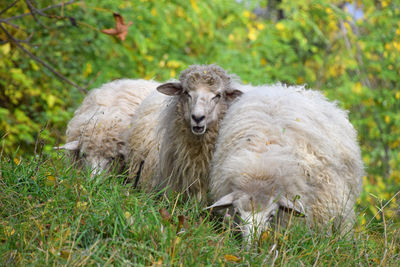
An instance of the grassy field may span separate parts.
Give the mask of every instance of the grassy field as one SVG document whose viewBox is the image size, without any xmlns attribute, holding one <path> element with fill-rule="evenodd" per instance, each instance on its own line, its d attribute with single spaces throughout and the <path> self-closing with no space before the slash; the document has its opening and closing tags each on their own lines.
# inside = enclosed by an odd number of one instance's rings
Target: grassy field
<svg viewBox="0 0 400 267">
<path fill-rule="evenodd" d="M 91 179 L 88 171 L 79 171 L 63 157 L 38 156 L 31 160 L 3 156 L 0 161 L 0 265 L 7 266 L 83 265 L 188 266 L 230 265 L 247 266 L 379 266 L 398 266 L 400 262 L 400 232 L 399 225 L 387 220 L 379 222 L 366 217 L 366 227 L 355 226 L 355 234 L 350 234 L 344 238 L 312 232 L 300 223 L 277 232 L 265 232 L 258 244 L 249 249 L 243 248 L 239 233 L 230 223 L 202 209 L 205 207 L 194 201 L 182 201 L 179 195 L 166 197 L 146 194 L 124 183 L 124 176 L 100 175 Z"/>
</svg>

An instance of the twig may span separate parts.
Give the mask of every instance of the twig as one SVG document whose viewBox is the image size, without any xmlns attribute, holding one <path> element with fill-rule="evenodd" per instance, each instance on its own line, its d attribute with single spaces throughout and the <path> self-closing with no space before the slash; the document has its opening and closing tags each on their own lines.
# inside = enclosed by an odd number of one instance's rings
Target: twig
<svg viewBox="0 0 400 267">
<path fill-rule="evenodd" d="M 15 1 L 8 6 L 4 9 L 1 11 L 0 10 L 0 15 L 4 13 L 9 9 L 15 5 L 19 0 L 17 0 Z"/>
<path fill-rule="evenodd" d="M 394 195 L 393 195 L 389 201 L 383 206 L 378 211 L 373 217 L 367 224 L 366 227 L 368 227 L 370 223 L 374 220 L 379 213 L 379 212 L 383 211 L 383 210 L 396 196 L 400 194 L 400 191 L 399 191 Z"/>
<path fill-rule="evenodd" d="M 25 1 L 30 12 L 33 18 L 38 24 L 47 29 L 48 29 L 48 27 L 42 23 L 39 19 L 39 18 L 36 17 L 36 13 L 39 13 L 37 14 L 41 15 L 29 0 L 25 0 Z M 48 16 L 46 15 L 45 15 L 46 17 Z"/>
<path fill-rule="evenodd" d="M 317 266 L 317 263 L 319 259 L 320 255 L 320 253 L 318 249 L 317 252 L 318 253 L 315 261 L 313 265 L 313 267 Z"/>
<path fill-rule="evenodd" d="M 70 1 L 63 3 L 58 4 L 46 7 L 46 8 L 41 9 L 37 9 L 37 12 L 42 12 L 51 9 L 56 8 L 61 6 L 61 7 L 72 4 L 78 1 L 74 0 L 70 0 Z M 31 15 L 31 12 L 28 12 L 23 14 L 11 17 L 8 18 L 3 21 L 8 21 L 21 18 L 26 16 Z"/>
<path fill-rule="evenodd" d="M 384 210 L 382 207 L 382 217 L 384 228 L 384 243 L 385 247 L 383 256 L 380 262 L 379 266 L 383 266 L 386 264 L 384 264 L 386 260 L 387 250 L 388 246 L 387 231 L 386 221 L 385 218 Z M 382 205 L 382 200 L 381 202 L 381 207 Z"/>
<path fill-rule="evenodd" d="M 17 29 L 21 29 L 19 26 L 10 22 L 4 21 L 5 20 L 0 20 L 0 23 L 4 23 L 9 25 Z"/>
<path fill-rule="evenodd" d="M 72 81 L 71 81 L 61 74 L 48 64 L 41 59 L 30 52 L 26 49 L 3 27 L 1 23 L 0 22 L 0 27 L 10 40 L 12 40 L 15 44 L 18 47 L 24 52 L 30 56 L 33 59 L 38 62 L 42 65 L 49 70 L 59 78 L 64 81 L 80 90 L 81 92 L 85 94 L 88 92 L 85 88 L 81 87 Z"/>
</svg>

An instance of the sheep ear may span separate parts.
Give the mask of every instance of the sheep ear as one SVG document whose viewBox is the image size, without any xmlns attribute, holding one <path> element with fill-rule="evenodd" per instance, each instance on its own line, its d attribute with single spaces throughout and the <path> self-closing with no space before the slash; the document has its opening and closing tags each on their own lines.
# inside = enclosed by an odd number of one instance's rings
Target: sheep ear
<svg viewBox="0 0 400 267">
<path fill-rule="evenodd" d="M 229 101 L 232 101 L 239 97 L 243 94 L 243 92 L 237 89 L 232 89 L 234 90 L 228 91 L 226 92 L 226 96 Z"/>
<path fill-rule="evenodd" d="M 79 141 L 73 141 L 69 142 L 62 146 L 58 147 L 54 147 L 54 149 L 59 150 L 70 150 L 68 151 L 78 150 L 79 148 Z"/>
<path fill-rule="evenodd" d="M 219 209 L 226 208 L 232 205 L 234 200 L 234 194 L 233 192 L 221 198 L 213 204 L 210 206 L 205 209 L 217 208 Z"/>
<path fill-rule="evenodd" d="M 182 93 L 183 89 L 182 84 L 177 82 L 172 82 L 170 83 L 166 83 L 161 85 L 156 88 L 160 93 L 171 96 L 179 95 Z"/>
<path fill-rule="evenodd" d="M 304 208 L 300 201 L 296 201 L 294 202 L 290 200 L 285 197 L 281 197 L 278 203 L 279 203 L 279 208 L 284 211 L 289 213 L 293 213 L 295 216 L 304 217 L 306 216 Z"/>
</svg>

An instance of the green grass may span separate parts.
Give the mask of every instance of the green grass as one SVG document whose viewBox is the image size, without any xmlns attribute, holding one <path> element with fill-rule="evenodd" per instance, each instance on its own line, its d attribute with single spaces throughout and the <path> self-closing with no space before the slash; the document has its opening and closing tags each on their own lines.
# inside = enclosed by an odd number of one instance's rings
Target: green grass
<svg viewBox="0 0 400 267">
<path fill-rule="evenodd" d="M 102 175 L 92 178 L 87 171 L 79 171 L 64 158 L 24 159 L 20 161 L 3 157 L 0 162 L 0 264 L 5 266 L 22 265 L 97 265 L 171 265 L 194 266 L 206 265 L 271 266 L 329 266 L 333 265 L 346 266 L 398 266 L 400 262 L 400 231 L 395 223 L 388 221 L 371 223 L 365 229 L 345 238 L 314 233 L 299 223 L 279 232 L 264 234 L 258 246 L 254 246 L 250 249 L 245 249 L 236 230 L 227 223 L 203 210 L 203 206 L 194 201 L 184 201 L 178 196 L 165 196 L 146 194 L 133 188 L 131 184 L 124 184 L 124 176 Z"/>
</svg>

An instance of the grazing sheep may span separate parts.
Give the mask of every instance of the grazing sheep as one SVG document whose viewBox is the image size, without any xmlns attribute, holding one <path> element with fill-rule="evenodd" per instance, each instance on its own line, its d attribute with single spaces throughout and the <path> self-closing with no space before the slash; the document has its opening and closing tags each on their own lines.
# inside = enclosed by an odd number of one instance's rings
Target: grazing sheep
<svg viewBox="0 0 400 267">
<path fill-rule="evenodd" d="M 130 123 L 137 107 L 145 97 L 160 84 L 153 81 L 121 79 L 104 84 L 99 88 L 91 90 L 84 100 L 81 106 L 75 111 L 74 116 L 68 124 L 66 133 L 67 139 L 67 143 L 57 149 L 64 149 L 70 151 L 76 161 L 84 163 L 92 169 L 92 175 L 108 169 L 114 163 L 118 163 L 122 169 L 128 152 L 124 132 L 130 127 Z"/>
<path fill-rule="evenodd" d="M 166 101 L 168 96 L 162 94 L 155 90 L 151 94 L 146 97 L 137 109 L 132 119 L 131 127 L 127 132 L 126 140 L 128 140 L 129 154 L 128 158 L 129 166 L 129 179 L 135 179 L 134 183 L 135 187 L 139 184 L 142 189 L 149 191 L 156 188 L 155 179 L 152 178 L 157 174 L 159 155 L 160 139 L 157 133 L 157 127 L 159 120 L 160 114 Z"/>
<path fill-rule="evenodd" d="M 236 211 L 247 224 L 241 226 L 245 239 L 257 236 L 273 222 L 279 221 L 285 226 L 291 213 L 295 215 L 305 215 L 305 221 L 310 227 L 325 226 L 332 222 L 335 230 L 341 233 L 350 230 L 355 216 L 353 208 L 362 186 L 363 166 L 355 130 L 348 119 L 347 113 L 329 101 L 320 93 L 298 87 L 288 87 L 279 84 L 272 86 L 264 86 L 245 94 L 230 108 L 221 124 L 220 132 L 211 165 L 210 180 L 211 195 L 215 202 L 210 208 L 230 208 L 230 212 Z"/>
<path fill-rule="evenodd" d="M 205 199 L 208 188 L 209 165 L 218 133 L 220 121 L 234 99 L 243 93 L 236 88 L 233 76 L 217 65 L 193 65 L 180 74 L 179 82 L 170 82 L 160 85 L 156 90 L 171 97 L 160 112 L 161 116 L 158 127 L 159 135 L 161 139 L 159 165 L 159 172 L 154 183 L 162 188 L 168 187 L 175 191 L 181 192 L 188 196 L 196 196 L 199 200 Z"/>
</svg>

